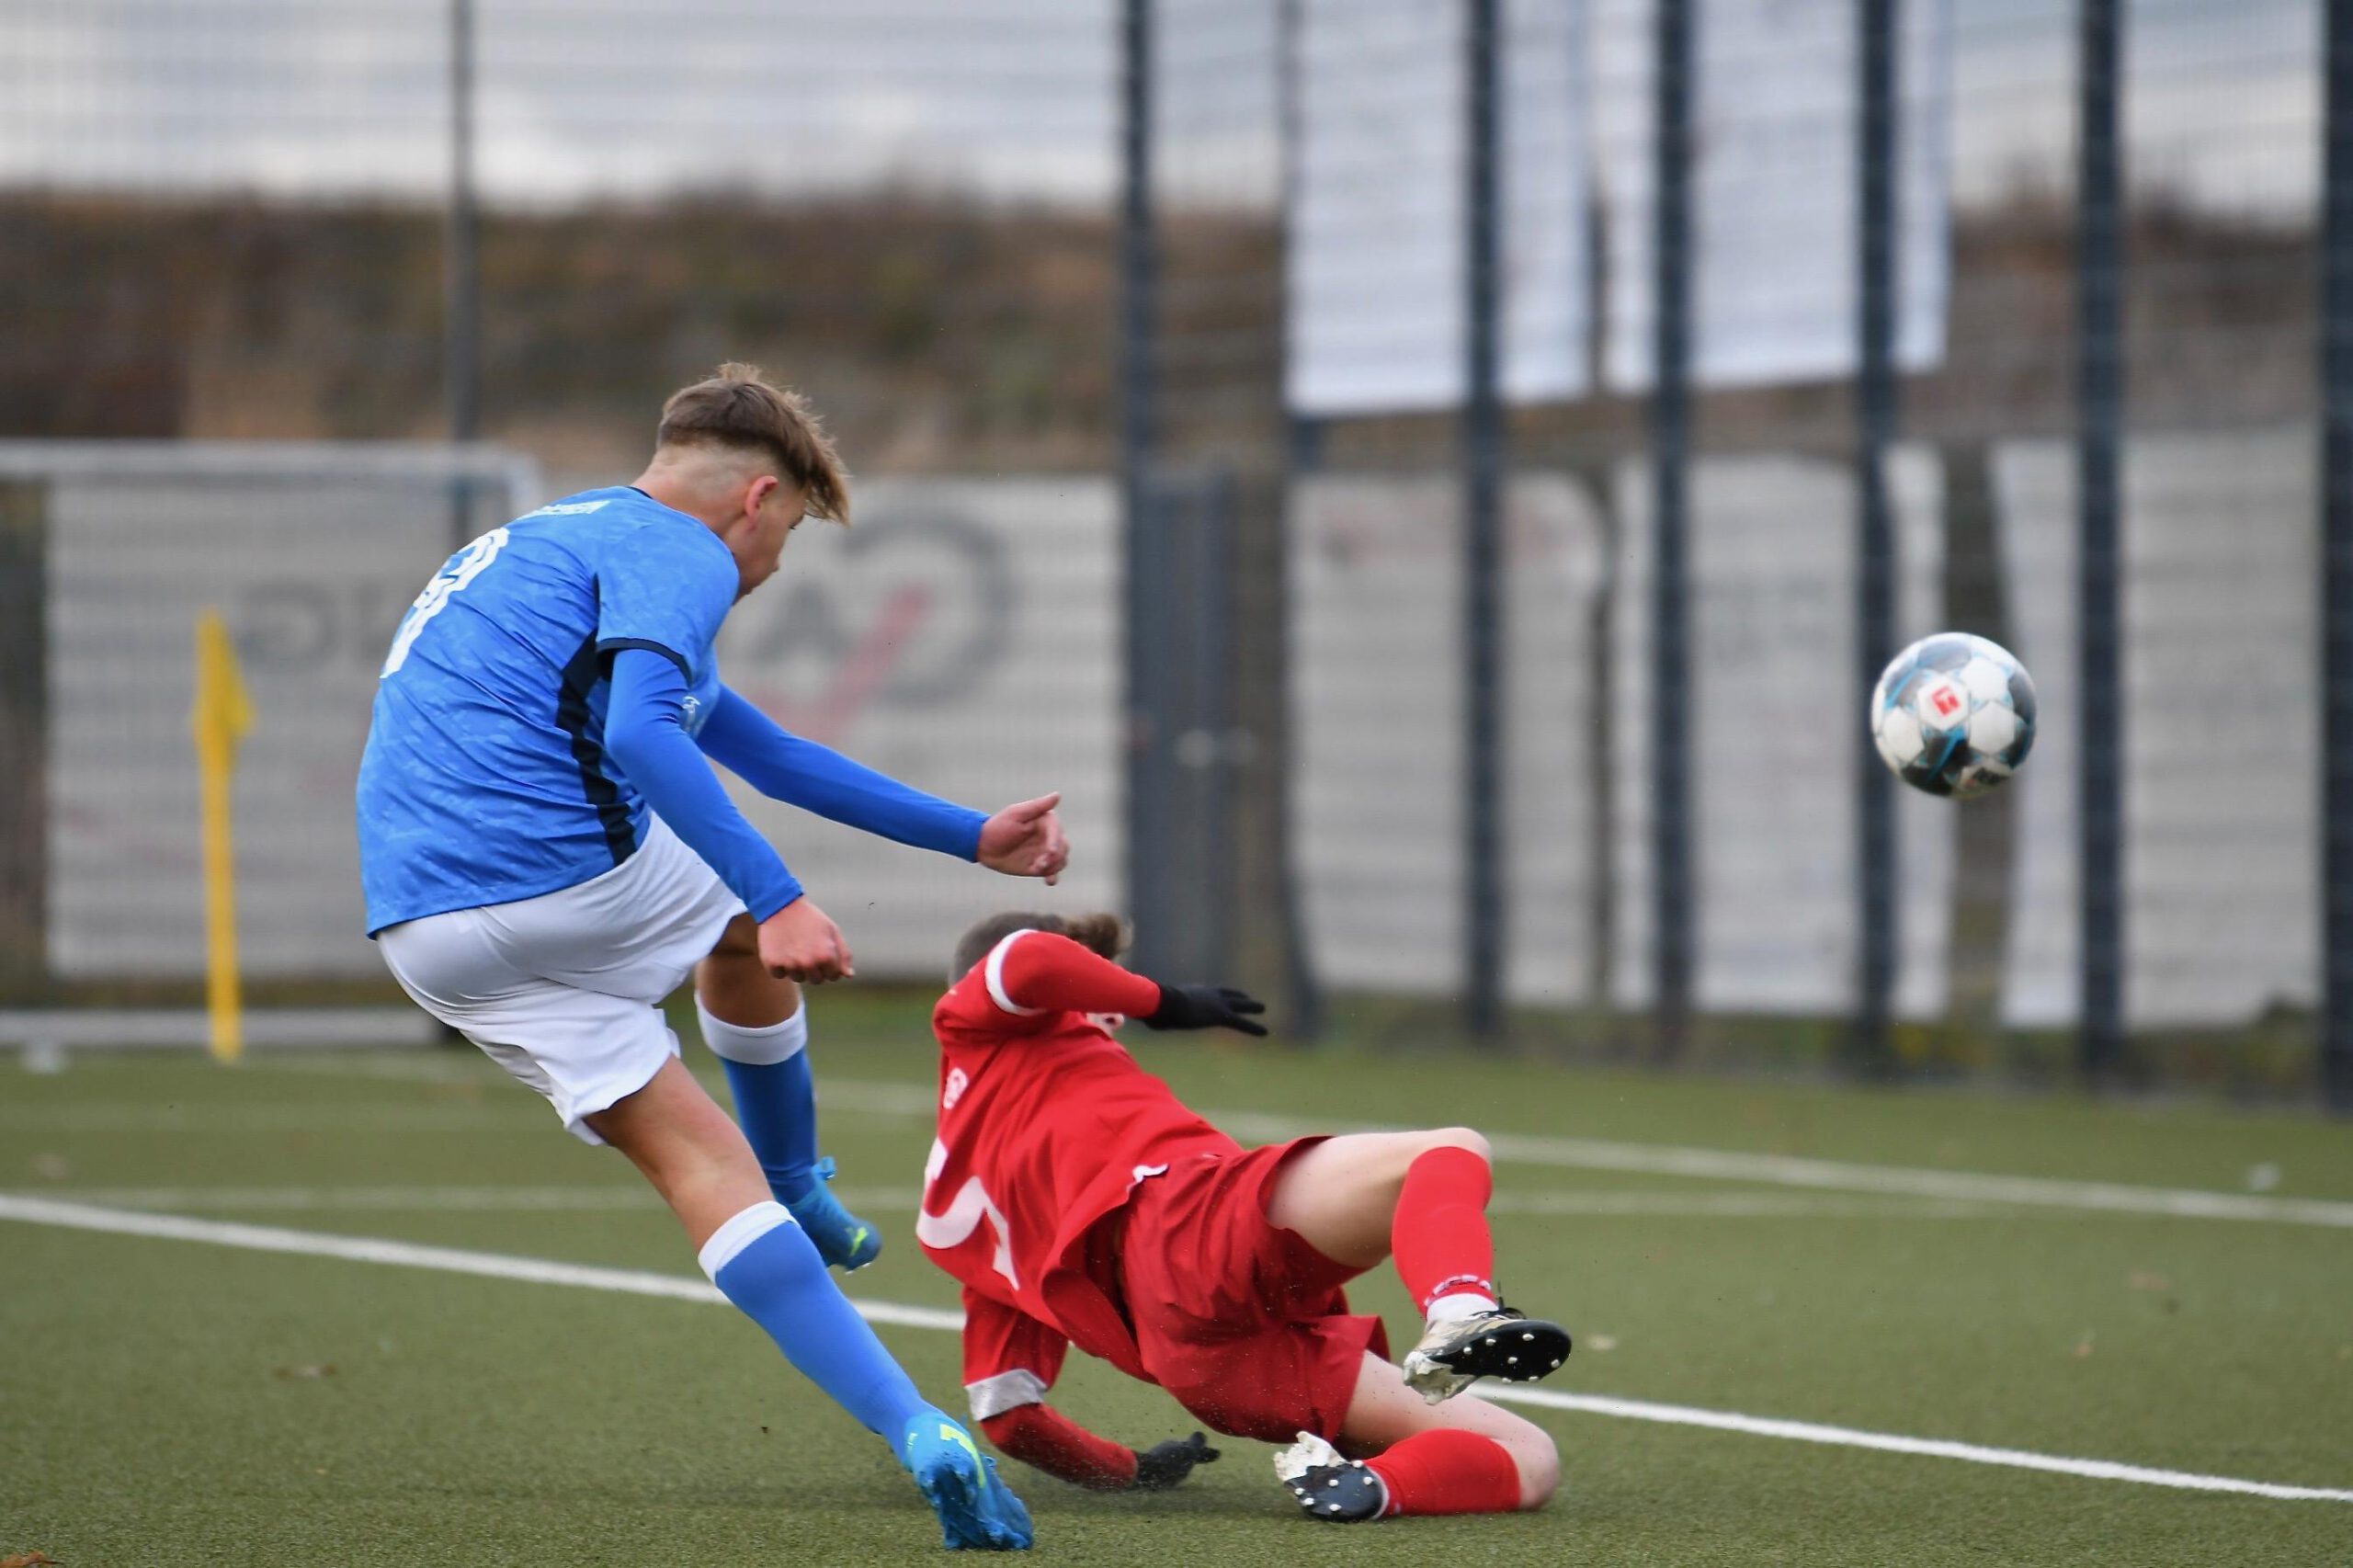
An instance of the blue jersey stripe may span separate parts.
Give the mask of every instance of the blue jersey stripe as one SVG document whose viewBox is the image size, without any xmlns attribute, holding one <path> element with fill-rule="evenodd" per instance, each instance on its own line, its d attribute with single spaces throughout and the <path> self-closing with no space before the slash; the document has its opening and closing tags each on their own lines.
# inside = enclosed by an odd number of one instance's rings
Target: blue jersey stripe
<svg viewBox="0 0 2353 1568">
<path fill-rule="evenodd" d="M 615 780 L 604 769 L 604 754 L 590 699 L 597 684 L 603 678 L 603 659 L 593 631 L 564 666 L 556 714 L 557 723 L 569 738 L 572 754 L 578 765 L 584 797 L 597 812 L 615 867 L 625 861 L 637 846 L 630 806 Z"/>
</svg>

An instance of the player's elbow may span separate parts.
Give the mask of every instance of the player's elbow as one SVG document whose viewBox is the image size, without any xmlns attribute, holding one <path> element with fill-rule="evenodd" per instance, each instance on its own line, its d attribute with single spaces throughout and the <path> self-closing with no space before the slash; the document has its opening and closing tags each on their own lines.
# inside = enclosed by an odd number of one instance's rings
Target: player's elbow
<svg viewBox="0 0 2353 1568">
<path fill-rule="evenodd" d="M 615 765 L 642 789 L 644 780 L 658 774 L 664 748 L 673 736 L 683 737 L 683 733 L 675 723 L 665 725 L 659 720 L 643 714 L 615 715 L 605 731 L 604 748 Z"/>
</svg>

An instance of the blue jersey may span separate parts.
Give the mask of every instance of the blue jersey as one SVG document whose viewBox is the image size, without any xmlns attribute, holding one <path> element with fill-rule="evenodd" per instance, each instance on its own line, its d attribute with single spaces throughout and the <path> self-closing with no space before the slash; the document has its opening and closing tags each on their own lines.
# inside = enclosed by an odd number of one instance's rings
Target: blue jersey
<svg viewBox="0 0 2353 1568">
<path fill-rule="evenodd" d="M 741 585 L 735 560 L 710 528 L 630 486 L 589 491 L 537 510 L 477 540 L 450 558 L 420 595 L 397 631 L 382 669 L 356 798 L 369 932 L 428 915 L 523 899 L 578 884 L 615 868 L 641 843 L 650 813 L 643 798 L 606 756 L 603 740 L 610 657 L 622 649 L 651 649 L 675 662 L 686 680 L 685 725 L 693 733 L 721 692 L 712 643 Z"/>
</svg>

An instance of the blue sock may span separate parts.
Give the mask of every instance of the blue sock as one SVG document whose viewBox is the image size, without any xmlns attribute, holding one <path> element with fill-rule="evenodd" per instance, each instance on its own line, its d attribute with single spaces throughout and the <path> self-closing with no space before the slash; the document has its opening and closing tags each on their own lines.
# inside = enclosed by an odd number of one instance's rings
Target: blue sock
<svg viewBox="0 0 2353 1568">
<path fill-rule="evenodd" d="M 740 1123 L 760 1162 L 772 1191 L 783 1201 L 799 1201 L 815 1184 L 814 1166 L 818 1157 L 813 1070 L 805 1051 L 776 1064 L 765 1065 L 722 1059 Z"/>
<path fill-rule="evenodd" d="M 816 1250 L 779 1204 L 756 1204 L 733 1216 L 703 1245 L 698 1261 L 723 1295 L 767 1332 L 792 1364 L 866 1427 L 897 1449 L 909 1421 L 921 1415 L 938 1415 L 834 1283 Z"/>
<path fill-rule="evenodd" d="M 818 1145 L 813 1071 L 806 1050 L 806 1005 L 783 1023 L 760 1029 L 725 1023 L 697 1005 L 706 1043 L 722 1061 L 740 1123 L 778 1199 L 790 1204 L 802 1200 L 815 1185 Z"/>
</svg>

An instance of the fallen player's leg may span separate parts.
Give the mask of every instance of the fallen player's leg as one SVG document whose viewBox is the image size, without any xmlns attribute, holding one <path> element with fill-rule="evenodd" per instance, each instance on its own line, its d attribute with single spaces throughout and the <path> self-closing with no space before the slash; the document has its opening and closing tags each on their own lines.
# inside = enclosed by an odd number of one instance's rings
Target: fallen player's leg
<svg viewBox="0 0 2353 1568">
<path fill-rule="evenodd" d="M 1433 1403 L 1450 1398 L 1483 1376 L 1529 1382 L 1556 1370 L 1572 1349 L 1570 1336 L 1558 1324 L 1529 1318 L 1501 1305 L 1493 1278 L 1495 1250 L 1484 1208 L 1492 1192 L 1492 1169 L 1485 1138 L 1465 1127 L 1426 1131 L 1346 1135 L 1304 1149 L 1284 1165 L 1268 1204 L 1267 1218 L 1341 1265 L 1365 1269 L 1393 1255 L 1399 1275 L 1427 1320 L 1423 1338 L 1403 1363 L 1405 1381 Z"/>
<path fill-rule="evenodd" d="M 1354 1523 L 1404 1516 L 1509 1512 L 1540 1507 L 1559 1485 L 1558 1452 L 1550 1436 L 1528 1421 L 1480 1400 L 1464 1400 L 1433 1407 L 1416 1394 L 1397 1367 L 1368 1353 L 1337 1445 L 1307 1432 L 1276 1458 L 1276 1472 L 1293 1499 L 1308 1516 L 1329 1522 Z"/>
</svg>

